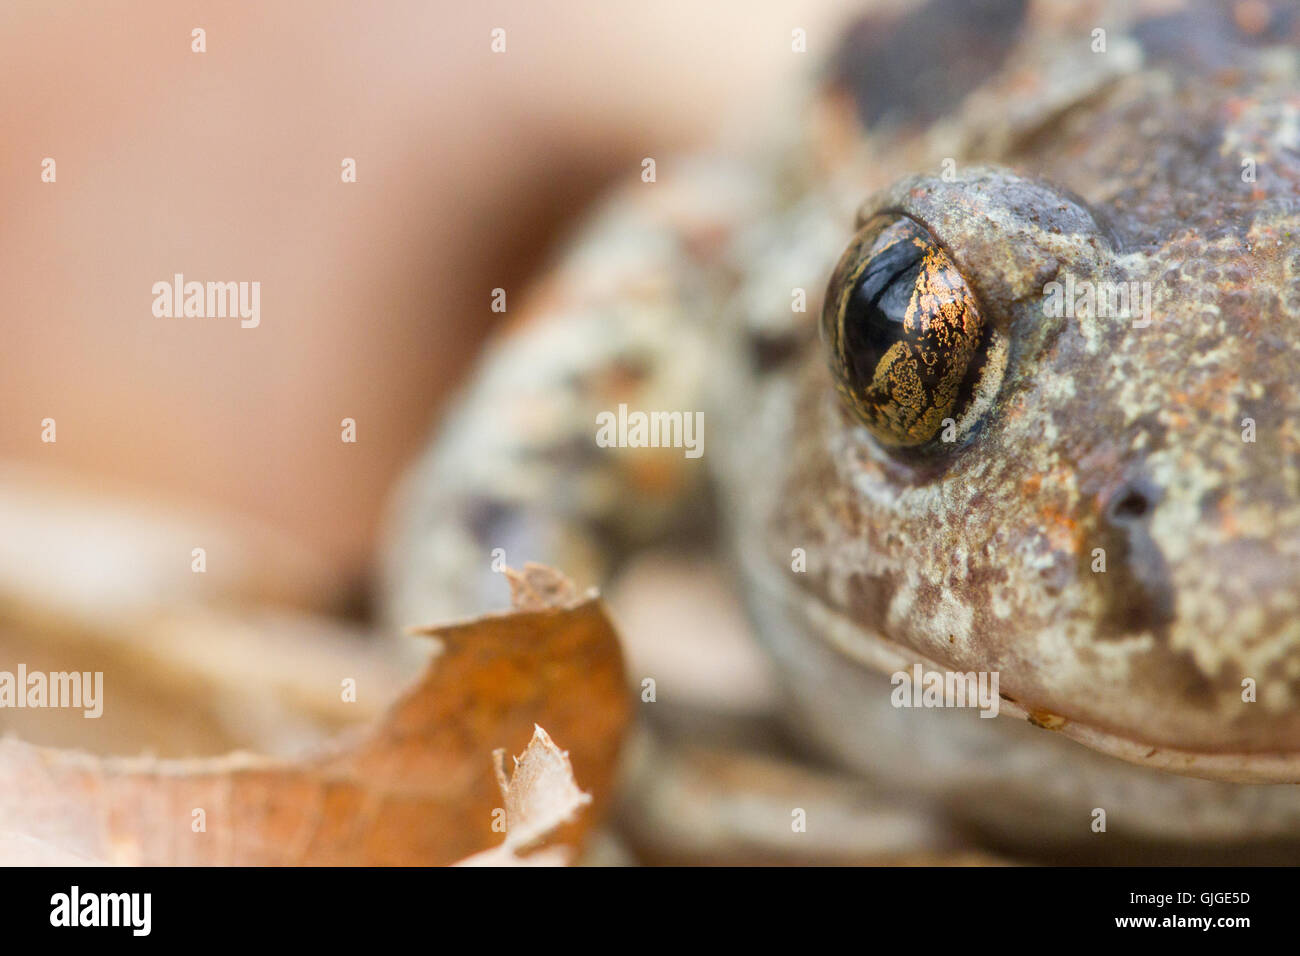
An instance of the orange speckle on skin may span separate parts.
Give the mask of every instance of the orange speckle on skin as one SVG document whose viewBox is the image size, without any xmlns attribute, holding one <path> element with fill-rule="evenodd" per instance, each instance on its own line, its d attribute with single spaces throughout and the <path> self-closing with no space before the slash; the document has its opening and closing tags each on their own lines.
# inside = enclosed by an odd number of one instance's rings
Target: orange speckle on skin
<svg viewBox="0 0 1300 956">
<path fill-rule="evenodd" d="M 1077 522 L 1064 513 L 1049 507 L 1040 512 L 1040 519 L 1043 524 L 1048 541 L 1053 550 L 1071 553 L 1077 553 L 1079 544 L 1078 535 L 1079 528 Z"/>
<path fill-rule="evenodd" d="M 1190 391 L 1179 390 L 1171 393 L 1170 397 L 1174 405 L 1196 410 L 1212 412 L 1223 405 L 1225 398 L 1240 381 L 1240 374 L 1234 369 L 1225 369 L 1197 383 Z M 1179 412 L 1170 410 L 1166 416 L 1168 421 L 1176 427 L 1185 427 L 1190 420 Z"/>
<path fill-rule="evenodd" d="M 1074 553 L 1079 550 L 1079 525 L 1068 513 L 1059 507 L 1060 494 L 1056 494 L 1042 501 L 1038 514 L 1039 522 L 1053 550 Z M 1041 497 L 1046 489 L 1070 487 L 1074 480 L 1074 474 L 1071 469 L 1059 465 L 1045 473 L 1035 473 L 1028 476 L 1022 481 L 1022 493 L 1027 498 Z"/>
<path fill-rule="evenodd" d="M 1033 725 L 1044 729 L 1053 731 L 1061 729 L 1066 723 L 1066 718 L 1044 710 L 1033 710 L 1027 713 L 1027 720 Z"/>
<path fill-rule="evenodd" d="M 1230 492 L 1218 501 L 1217 507 L 1219 528 L 1225 537 L 1229 539 L 1236 539 L 1239 535 L 1241 530 L 1237 518 L 1237 503 Z"/>
</svg>

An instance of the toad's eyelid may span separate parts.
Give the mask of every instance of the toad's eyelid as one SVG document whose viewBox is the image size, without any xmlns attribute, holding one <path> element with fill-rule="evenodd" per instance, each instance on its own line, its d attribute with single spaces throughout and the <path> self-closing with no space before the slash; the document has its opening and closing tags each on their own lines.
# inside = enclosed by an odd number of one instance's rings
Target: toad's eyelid
<svg viewBox="0 0 1300 956">
<path fill-rule="evenodd" d="M 893 215 L 898 216 L 904 216 L 908 213 L 892 205 L 892 198 L 883 193 L 876 193 L 869 197 L 860 204 L 855 215 L 854 230 L 862 230 L 873 218 Z"/>
<path fill-rule="evenodd" d="M 950 258 L 979 300 L 987 323 L 1007 334 L 1016 315 L 1025 313 L 1024 304 L 1041 300 L 1043 286 L 1063 271 L 1089 276 L 1105 272 L 1122 249 L 1121 236 L 1079 196 L 1046 181 L 994 166 L 960 166 L 955 178 L 911 175 L 867 197 L 857 209 L 858 230 L 866 229 L 874 219 L 896 215 L 916 221 Z"/>
</svg>

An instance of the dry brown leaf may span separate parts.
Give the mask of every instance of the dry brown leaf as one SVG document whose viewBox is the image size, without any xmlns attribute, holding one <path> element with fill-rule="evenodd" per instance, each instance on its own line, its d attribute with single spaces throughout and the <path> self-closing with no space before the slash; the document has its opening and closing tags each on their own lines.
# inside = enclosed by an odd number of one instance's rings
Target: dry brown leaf
<svg viewBox="0 0 1300 956">
<path fill-rule="evenodd" d="M 217 758 L 171 759 L 105 757 L 0 739 L 0 827 L 61 853 L 116 864 L 353 865 L 424 865 L 452 863 L 495 845 L 491 814 L 501 800 L 487 754 L 503 743 L 526 740 L 536 724 L 544 725 L 568 745 L 574 770 L 593 796 L 593 809 L 571 825 L 575 842 L 608 802 L 617 752 L 629 712 L 619 643 L 598 599 L 572 599 L 572 586 L 554 571 L 530 567 L 527 608 L 431 630 L 443 643 L 442 653 L 371 729 L 298 761 L 238 753 Z M 112 706 L 112 673 L 105 673 L 106 706 Z M 205 831 L 195 833 L 196 809 L 204 811 Z M 561 603 L 545 603 L 548 595 L 562 597 Z"/>
<path fill-rule="evenodd" d="M 510 589 L 512 606 L 517 610 L 539 610 L 549 607 L 563 606 L 576 602 L 580 597 L 576 587 L 566 576 L 556 574 L 544 565 L 526 563 L 522 571 L 506 568 L 505 572 Z"/>
<path fill-rule="evenodd" d="M 493 754 L 497 780 L 504 803 L 506 833 L 502 845 L 461 861 L 460 866 L 515 866 L 564 865 L 573 853 L 569 847 L 538 848 L 543 841 L 556 837 L 561 829 L 574 822 L 583 808 L 591 803 L 591 796 L 580 789 L 575 781 L 568 753 L 559 749 L 542 727 L 537 726 L 525 753 L 514 759 L 514 774 L 507 779 L 503 763 L 505 751 L 498 748 Z"/>
<path fill-rule="evenodd" d="M 523 756 L 515 758 L 514 774 L 508 779 L 503 765 L 504 749 L 497 749 L 493 754 L 496 779 L 504 800 L 507 831 L 506 844 L 518 851 L 523 851 L 533 847 L 561 827 L 575 819 L 580 809 L 591 803 L 591 796 L 580 789 L 575 781 L 568 753 L 559 749 L 540 726 L 535 726 L 534 735 Z"/>
<path fill-rule="evenodd" d="M 569 865 L 573 858 L 573 850 L 569 847 L 547 847 L 523 856 L 518 855 L 503 843 L 495 848 L 472 856 L 456 864 L 459 867 L 561 867 Z"/>
</svg>

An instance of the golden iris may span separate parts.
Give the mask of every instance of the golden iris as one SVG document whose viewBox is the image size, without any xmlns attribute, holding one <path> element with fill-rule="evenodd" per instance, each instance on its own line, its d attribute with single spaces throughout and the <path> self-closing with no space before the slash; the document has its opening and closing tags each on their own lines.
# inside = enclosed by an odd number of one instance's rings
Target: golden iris
<svg viewBox="0 0 1300 956">
<path fill-rule="evenodd" d="M 953 425 L 969 397 L 985 326 L 973 293 L 947 253 L 924 227 L 907 217 L 881 217 L 866 225 L 846 250 L 830 280 L 822 320 L 837 388 L 848 406 L 882 445 L 914 449 L 932 442 L 948 421 Z"/>
</svg>

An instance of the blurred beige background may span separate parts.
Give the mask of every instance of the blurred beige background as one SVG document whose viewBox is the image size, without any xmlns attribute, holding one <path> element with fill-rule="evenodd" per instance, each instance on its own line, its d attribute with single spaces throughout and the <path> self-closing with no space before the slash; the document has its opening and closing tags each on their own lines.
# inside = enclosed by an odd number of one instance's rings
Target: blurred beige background
<svg viewBox="0 0 1300 956">
<path fill-rule="evenodd" d="M 639 159 L 690 146 L 817 64 L 818 45 L 849 4 L 842 0 L 795 3 L 436 3 L 282 2 L 219 4 L 159 0 L 96 4 L 31 1 L 0 5 L 0 106 L 6 141 L 0 153 L 0 285 L 6 292 L 0 365 L 0 456 L 74 473 L 102 489 L 252 518 L 303 542 L 347 575 L 364 570 L 388 486 L 424 440 L 438 407 L 491 329 L 490 288 L 520 290 L 569 219 L 613 180 L 639 174 Z M 155 319 L 151 286 L 177 272 L 197 280 L 261 281 L 262 326 L 243 330 L 235 319 Z M 790 31 L 796 25 L 809 30 L 810 55 L 791 55 Z M 358 445 L 338 440 L 343 417 L 358 420 Z M 358 183 L 339 182 L 342 157 L 357 159 Z M 490 30 L 507 29 L 507 54 L 489 52 Z M 40 442 L 40 421 L 57 419 L 58 444 Z M 207 53 L 190 52 L 192 28 L 206 29 Z M 41 183 L 41 161 L 57 160 L 57 184 Z"/>
</svg>

